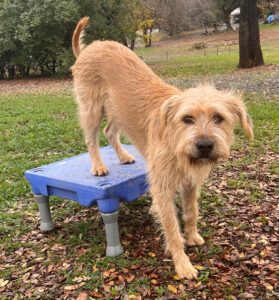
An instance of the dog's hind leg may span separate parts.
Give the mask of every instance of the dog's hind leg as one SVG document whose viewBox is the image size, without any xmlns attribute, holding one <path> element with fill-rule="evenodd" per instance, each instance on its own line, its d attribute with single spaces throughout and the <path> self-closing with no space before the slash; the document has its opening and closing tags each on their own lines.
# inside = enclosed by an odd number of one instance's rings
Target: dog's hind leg
<svg viewBox="0 0 279 300">
<path fill-rule="evenodd" d="M 203 239 L 198 232 L 197 228 L 198 212 L 198 192 L 197 188 L 190 187 L 192 188 L 183 188 L 182 191 L 182 199 L 184 211 L 185 225 L 185 232 L 187 237 L 186 240 L 186 244 L 190 246 L 197 245 L 201 245 L 205 244 Z"/>
<path fill-rule="evenodd" d="M 116 152 L 119 159 L 122 164 L 127 164 L 134 163 L 135 161 L 134 157 L 129 154 L 126 150 L 122 148 L 120 141 L 120 138 L 119 131 L 116 124 L 115 124 L 111 119 L 106 127 L 105 126 L 104 132 L 110 144 L 112 145 Z"/>
<path fill-rule="evenodd" d="M 101 176 L 107 175 L 108 171 L 101 158 L 99 148 L 99 138 L 98 136 L 100 124 L 104 113 L 104 96 L 101 96 L 95 92 L 90 88 L 86 93 L 83 89 L 82 97 L 83 96 L 82 100 L 79 96 L 79 114 L 81 127 L 82 127 L 84 132 L 85 140 L 91 160 L 92 164 L 91 171 L 92 175 Z"/>
</svg>

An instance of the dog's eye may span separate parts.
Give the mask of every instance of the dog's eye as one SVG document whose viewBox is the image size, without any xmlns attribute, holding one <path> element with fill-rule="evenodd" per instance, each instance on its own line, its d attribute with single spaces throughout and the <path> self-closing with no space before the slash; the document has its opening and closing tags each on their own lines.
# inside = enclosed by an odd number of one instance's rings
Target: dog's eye
<svg viewBox="0 0 279 300">
<path fill-rule="evenodd" d="M 213 120 L 215 124 L 219 124 L 223 122 L 224 119 L 221 115 L 217 114 L 213 117 Z"/>
<path fill-rule="evenodd" d="M 185 117 L 184 115 L 183 121 L 184 123 L 189 124 L 194 124 L 194 118 L 192 116 L 188 115 L 186 115 Z"/>
</svg>

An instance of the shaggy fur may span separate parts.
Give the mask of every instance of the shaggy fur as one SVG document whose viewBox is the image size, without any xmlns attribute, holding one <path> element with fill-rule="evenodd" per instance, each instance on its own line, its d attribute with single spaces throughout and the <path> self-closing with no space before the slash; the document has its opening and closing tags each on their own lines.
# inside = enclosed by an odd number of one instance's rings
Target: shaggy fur
<svg viewBox="0 0 279 300">
<path fill-rule="evenodd" d="M 73 50 L 77 59 L 72 69 L 74 80 L 74 87 L 79 109 L 80 124 L 84 131 L 85 139 L 92 161 L 92 174 L 99 176 L 107 175 L 108 171 L 101 158 L 99 152 L 98 132 L 102 118 L 106 112 L 109 122 L 104 131 L 110 143 L 114 147 L 121 163 L 133 163 L 135 159 L 123 149 L 119 141 L 119 133 L 120 129 L 126 135 L 142 154 L 147 161 L 151 194 L 153 199 L 151 210 L 164 233 L 166 244 L 166 249 L 172 256 L 176 271 L 179 276 L 191 279 L 197 277 L 197 271 L 192 265 L 184 251 L 184 240 L 179 227 L 174 202 L 174 196 L 177 190 L 181 191 L 184 209 L 186 242 L 189 245 L 202 245 L 204 241 L 197 231 L 198 207 L 198 192 L 203 182 L 209 174 L 212 164 L 222 159 L 228 158 L 233 138 L 233 129 L 238 120 L 249 137 L 253 138 L 252 124 L 240 96 L 228 91 L 219 91 L 210 85 L 202 85 L 183 91 L 164 82 L 133 52 L 119 43 L 111 41 L 96 41 L 86 47 L 82 51 L 81 34 L 89 19 L 84 17 L 78 24 L 73 36 Z M 211 149 L 204 152 L 204 146 Z"/>
</svg>

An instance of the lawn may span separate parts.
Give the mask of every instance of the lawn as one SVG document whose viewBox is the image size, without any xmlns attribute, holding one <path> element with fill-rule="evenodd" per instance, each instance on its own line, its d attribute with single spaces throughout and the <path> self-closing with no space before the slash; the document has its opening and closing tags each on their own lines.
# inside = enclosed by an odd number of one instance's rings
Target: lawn
<svg viewBox="0 0 279 300">
<path fill-rule="evenodd" d="M 201 247 L 188 247 L 187 252 L 199 272 L 198 280 L 177 280 L 171 260 L 163 252 L 163 240 L 154 226 L 153 220 L 148 213 L 151 200 L 148 194 L 130 205 L 122 205 L 120 212 L 121 239 L 125 250 L 124 254 L 116 258 L 105 258 L 105 242 L 103 225 L 96 208 L 86 209 L 72 202 L 55 198 L 51 200 L 53 217 L 58 229 L 43 235 L 39 230 L 37 206 L 23 174 L 25 170 L 81 153 L 86 150 L 77 120 L 75 103 L 71 94 L 60 91 L 53 93 L 11 93 L 0 96 L 0 164 L 0 220 L 0 299 L 73 299 L 84 290 L 93 299 L 249 299 L 275 299 L 278 295 L 278 254 L 275 249 L 278 238 L 278 220 L 275 212 L 278 199 L 276 181 L 278 177 L 278 127 L 279 112 L 278 95 L 265 93 L 244 93 L 248 109 L 254 121 L 255 141 L 248 143 L 239 126 L 236 130 L 236 140 L 230 160 L 221 166 L 216 166 L 201 193 L 201 218 L 199 226 L 206 243 Z M 218 73 L 228 74 L 234 68 L 237 56 L 224 54 L 219 56 L 180 57 L 150 65 L 159 73 L 168 77 L 212 75 Z M 278 47 L 270 49 L 270 55 L 266 62 L 278 63 Z M 101 146 L 106 145 L 107 141 L 101 133 Z"/>
<path fill-rule="evenodd" d="M 142 56 L 145 61 L 149 63 L 158 74 L 165 77 L 175 77 L 209 75 L 220 74 L 236 71 L 238 62 L 238 45 L 231 45 L 229 50 L 229 46 L 218 46 L 218 56 L 216 46 L 207 49 L 197 50 L 189 50 L 189 46 L 187 44 L 183 46 L 178 46 L 175 48 L 161 47 L 145 49 L 140 49 L 137 51 L 140 56 Z M 262 48 L 264 55 L 265 64 L 279 64 L 279 41 L 269 41 L 263 43 Z"/>
</svg>

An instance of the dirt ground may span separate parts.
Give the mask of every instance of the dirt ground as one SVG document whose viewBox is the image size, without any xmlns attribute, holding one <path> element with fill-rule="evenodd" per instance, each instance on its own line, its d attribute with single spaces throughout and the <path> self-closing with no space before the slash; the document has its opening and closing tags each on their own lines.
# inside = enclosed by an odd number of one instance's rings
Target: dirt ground
<svg viewBox="0 0 279 300">
<path fill-rule="evenodd" d="M 211 45 L 219 45 L 229 43 L 238 43 L 238 31 L 221 32 L 217 34 L 210 34 L 205 36 L 201 30 L 185 32 L 170 39 L 163 40 L 152 44 L 158 47 L 179 47 L 180 44 L 191 44 L 198 42 L 203 42 L 210 46 Z M 270 28 L 261 30 L 260 36 L 262 41 L 266 41 L 279 40 L 279 32 L 278 28 L 274 27 L 275 28 Z"/>
<path fill-rule="evenodd" d="M 256 92 L 262 94 L 268 93 L 273 94 L 279 94 L 279 65 L 267 65 L 247 70 L 238 70 L 234 72 L 226 74 L 210 76 L 200 76 L 198 82 L 202 82 L 209 81 L 214 83 L 219 88 L 224 88 L 222 89 L 230 88 L 237 89 L 243 92 Z M 73 94 L 72 80 L 71 78 L 65 79 L 56 79 L 44 78 L 36 79 L 32 79 L 21 79 L 0 81 L 0 94 L 16 94 L 29 93 L 33 94 L 40 93 L 51 93 L 60 92 L 64 94 Z M 181 88 L 188 88 L 197 84 L 197 79 L 190 77 L 188 78 L 175 78 L 167 80 L 171 83 Z"/>
<path fill-rule="evenodd" d="M 238 90 L 242 92 L 247 93 L 269 96 L 275 96 L 279 94 L 279 65 L 266 65 L 264 66 L 258 67 L 247 70 L 237 70 L 233 72 L 226 74 L 219 74 L 207 76 L 203 76 L 198 79 L 192 77 L 174 78 L 169 79 L 168 82 L 182 89 L 193 87 L 199 83 L 207 82 L 214 83 L 215 86 L 220 89 L 229 89 Z"/>
<path fill-rule="evenodd" d="M 29 79 L 24 79 L 4 80 L 0 81 L 0 95 L 5 94 L 16 94 L 29 93 L 50 92 L 72 92 L 72 82 L 71 78 L 65 79 L 37 78 L 27 78 Z"/>
</svg>

